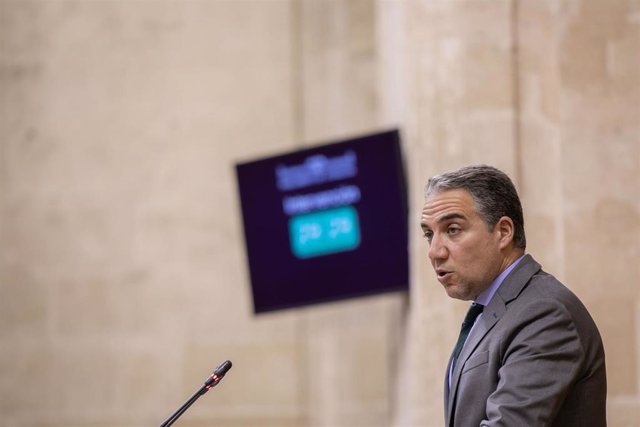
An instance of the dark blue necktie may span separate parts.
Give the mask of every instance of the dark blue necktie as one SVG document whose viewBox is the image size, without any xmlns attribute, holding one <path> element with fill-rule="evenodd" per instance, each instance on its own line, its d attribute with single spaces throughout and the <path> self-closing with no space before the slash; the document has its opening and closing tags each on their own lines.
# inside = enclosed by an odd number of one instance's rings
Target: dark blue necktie
<svg viewBox="0 0 640 427">
<path fill-rule="evenodd" d="M 473 326 L 477 317 L 483 312 L 484 306 L 480 304 L 472 303 L 466 315 L 462 324 L 460 333 L 455 347 L 452 356 L 452 366 L 451 370 L 453 371 L 456 361 Z"/>
</svg>

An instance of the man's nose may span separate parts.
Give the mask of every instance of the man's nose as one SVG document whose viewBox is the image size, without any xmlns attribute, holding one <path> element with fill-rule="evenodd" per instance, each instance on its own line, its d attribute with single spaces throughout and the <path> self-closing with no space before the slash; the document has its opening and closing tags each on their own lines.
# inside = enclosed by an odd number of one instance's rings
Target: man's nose
<svg viewBox="0 0 640 427">
<path fill-rule="evenodd" d="M 428 252 L 428 256 L 431 261 L 440 260 L 446 257 L 448 252 L 446 247 L 442 239 L 438 235 L 434 235 L 430 244 Z"/>
</svg>

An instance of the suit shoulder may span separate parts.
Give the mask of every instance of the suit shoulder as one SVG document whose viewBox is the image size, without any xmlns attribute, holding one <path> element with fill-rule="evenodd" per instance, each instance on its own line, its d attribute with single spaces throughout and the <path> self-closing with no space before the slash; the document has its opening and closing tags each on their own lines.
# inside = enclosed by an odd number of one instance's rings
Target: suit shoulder
<svg viewBox="0 0 640 427">
<path fill-rule="evenodd" d="M 581 339 L 594 340 L 600 342 L 601 338 L 596 324 L 586 307 L 577 295 L 552 275 L 541 270 L 532 276 L 520 295 L 514 302 L 514 309 L 518 311 L 522 317 L 534 316 L 542 311 L 554 312 L 559 316 L 568 318 L 576 329 Z"/>
<path fill-rule="evenodd" d="M 530 294 L 536 295 L 540 300 L 552 300 L 566 306 L 576 306 L 581 309 L 586 310 L 586 309 L 576 294 L 561 282 L 554 276 L 542 270 L 534 274 L 531 278 L 523 290 L 523 295 Z"/>
</svg>

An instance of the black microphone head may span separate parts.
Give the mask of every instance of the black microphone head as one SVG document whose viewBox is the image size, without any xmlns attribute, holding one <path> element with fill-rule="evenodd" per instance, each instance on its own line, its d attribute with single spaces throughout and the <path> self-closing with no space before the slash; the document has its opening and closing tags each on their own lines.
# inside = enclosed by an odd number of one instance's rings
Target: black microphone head
<svg viewBox="0 0 640 427">
<path fill-rule="evenodd" d="M 215 369 L 214 374 L 216 377 L 221 378 L 227 373 L 232 366 L 232 365 L 231 361 L 227 360 L 222 363 Z"/>
</svg>

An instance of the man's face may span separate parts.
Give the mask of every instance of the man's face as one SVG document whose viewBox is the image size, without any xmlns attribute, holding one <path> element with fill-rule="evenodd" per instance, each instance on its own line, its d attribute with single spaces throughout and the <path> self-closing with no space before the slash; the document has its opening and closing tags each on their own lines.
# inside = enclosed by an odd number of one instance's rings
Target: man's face
<svg viewBox="0 0 640 427">
<path fill-rule="evenodd" d="M 490 231 L 477 212 L 471 195 L 464 189 L 456 189 L 433 193 L 428 196 L 422 211 L 421 226 L 429 244 L 428 256 L 440 282 L 450 297 L 465 300 L 473 300 L 492 283 L 501 271 L 503 259 L 501 252 L 499 226 Z"/>
</svg>

